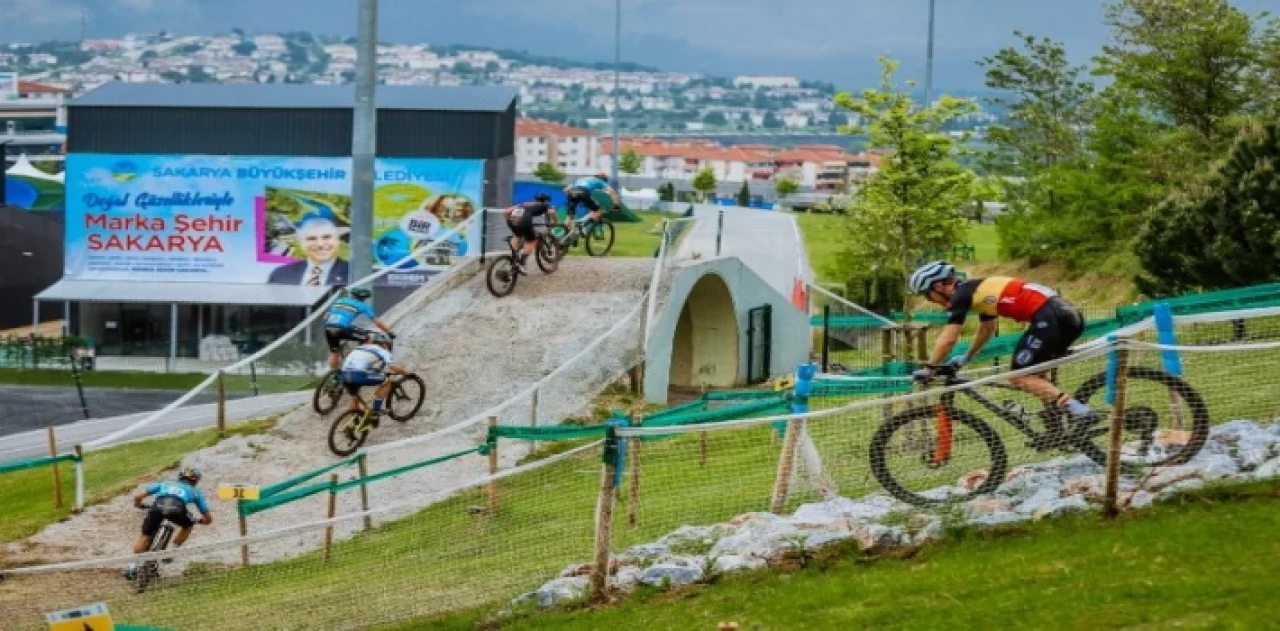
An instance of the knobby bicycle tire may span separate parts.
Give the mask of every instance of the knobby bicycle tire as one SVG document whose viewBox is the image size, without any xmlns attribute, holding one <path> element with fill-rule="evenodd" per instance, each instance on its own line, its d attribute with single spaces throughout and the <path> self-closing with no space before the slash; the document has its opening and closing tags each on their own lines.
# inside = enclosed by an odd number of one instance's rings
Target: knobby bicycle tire
<svg viewBox="0 0 1280 631">
<path fill-rule="evenodd" d="M 558 252 L 559 248 L 556 244 L 553 238 L 548 235 L 540 239 L 535 252 L 538 267 L 546 274 L 553 274 L 558 268 L 559 261 L 562 257 Z"/>
<path fill-rule="evenodd" d="M 1152 467 L 1184 464 L 1196 456 L 1208 439 L 1210 428 L 1210 414 L 1202 396 L 1185 381 L 1162 370 L 1139 366 L 1130 366 L 1126 375 L 1129 380 L 1143 380 L 1156 382 L 1179 395 L 1190 409 L 1192 422 L 1189 439 L 1183 449 L 1171 457 L 1152 463 L 1144 463 Z M 1102 371 L 1084 382 L 1072 396 L 1082 403 L 1088 404 L 1090 398 L 1106 387 L 1106 374 Z M 1106 466 L 1105 451 L 1090 443 L 1102 459 L 1094 458 L 1101 465 Z"/>
<path fill-rule="evenodd" d="M 510 295 L 514 291 L 519 275 L 515 269 L 515 259 L 510 255 L 502 255 L 495 258 L 490 264 L 486 273 L 486 285 L 491 294 L 499 298 Z M 499 268 L 505 265 L 509 280 L 500 288 L 494 284 L 503 282 L 495 278 Z"/>
<path fill-rule="evenodd" d="M 608 219 L 601 219 L 598 223 L 589 227 L 583 237 L 585 241 L 585 248 L 589 255 L 596 257 L 602 257 L 607 255 L 611 250 L 615 242 L 616 235 L 613 224 Z M 604 235 L 605 244 L 603 248 L 597 251 L 597 247 L 592 245 L 592 237 L 598 231 Z"/>
<path fill-rule="evenodd" d="M 333 411 L 337 406 L 342 397 L 343 391 L 342 385 L 338 381 L 339 370 L 332 370 L 327 372 L 315 389 L 313 395 L 313 408 L 319 415 L 325 415 Z"/>
<path fill-rule="evenodd" d="M 333 453 L 341 457 L 345 457 L 354 453 L 363 445 L 369 434 L 370 430 L 357 434 L 354 443 L 345 448 L 338 448 L 337 439 L 348 423 L 357 424 L 364 412 L 359 410 L 348 410 L 336 418 L 330 429 L 328 436 L 329 447 Z M 345 439 L 345 434 L 341 437 Z"/>
<path fill-rule="evenodd" d="M 387 402 L 387 414 L 393 419 L 400 422 L 406 422 L 420 410 L 424 402 L 425 394 L 425 383 L 422 378 L 415 374 L 401 377 L 393 387 Z M 414 403 L 410 411 L 404 414 L 397 414 L 395 402 L 402 397 L 409 399 L 414 399 Z M 406 383 L 411 384 L 416 384 L 417 388 L 416 395 L 407 391 Z"/>
<path fill-rule="evenodd" d="M 152 581 L 159 578 L 159 560 L 148 560 L 141 565 L 135 578 L 136 582 L 135 589 L 137 594 L 142 594 Z M 166 524 L 162 524 L 161 528 L 152 539 L 152 545 L 148 548 L 148 552 L 160 551 L 165 549 L 172 535 L 172 528 Z"/>
<path fill-rule="evenodd" d="M 999 437 L 986 422 L 966 411 L 951 407 L 946 410 L 952 422 L 967 426 L 983 439 L 990 457 L 990 463 L 975 463 L 974 469 L 985 468 L 988 472 L 987 478 L 974 490 L 958 498 L 932 499 L 913 492 L 898 482 L 887 466 L 887 452 L 891 439 L 895 433 L 923 419 L 927 421 L 935 418 L 935 407 L 931 405 L 911 408 L 892 417 L 879 428 L 872 439 L 869 451 L 872 472 L 883 488 L 896 498 L 913 505 L 926 506 L 966 500 L 975 496 L 992 492 L 1003 482 L 1008 467 L 1007 454 Z M 922 470 L 925 465 L 920 463 Z"/>
</svg>

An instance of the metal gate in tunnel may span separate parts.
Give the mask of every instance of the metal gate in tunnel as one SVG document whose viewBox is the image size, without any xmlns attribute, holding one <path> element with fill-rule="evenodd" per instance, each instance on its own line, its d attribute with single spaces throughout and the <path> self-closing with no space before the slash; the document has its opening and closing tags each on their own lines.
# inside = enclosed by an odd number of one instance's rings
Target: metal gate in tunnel
<svg viewBox="0 0 1280 631">
<path fill-rule="evenodd" d="M 767 304 L 748 310 L 747 353 L 747 382 L 752 385 L 762 383 L 770 378 L 772 335 L 772 306 Z"/>
</svg>

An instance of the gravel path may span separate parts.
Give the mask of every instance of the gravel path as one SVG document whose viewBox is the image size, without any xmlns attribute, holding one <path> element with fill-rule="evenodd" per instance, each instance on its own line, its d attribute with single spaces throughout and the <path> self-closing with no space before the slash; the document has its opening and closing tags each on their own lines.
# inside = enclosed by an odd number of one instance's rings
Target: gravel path
<svg viewBox="0 0 1280 631">
<path fill-rule="evenodd" d="M 426 402 L 418 416 L 403 425 L 388 419 L 371 435 L 367 448 L 451 426 L 501 403 L 559 367 L 587 343 L 605 333 L 637 307 L 652 270 L 653 259 L 566 259 L 552 277 L 534 271 L 507 299 L 494 299 L 487 291 L 481 274 L 397 324 L 397 357 L 426 381 Z M 321 419 L 308 407 L 286 415 L 267 434 L 232 438 L 183 458 L 183 465 L 200 467 L 206 475 L 202 486 L 210 496 L 218 483 L 268 484 L 335 461 L 325 442 L 332 416 Z M 123 495 L 48 528 L 24 542 L 9 545 L 0 550 L 0 563 L 17 564 L 125 555 L 143 516 Z M 538 423 L 548 425 L 582 409 L 601 388 L 618 377 L 633 356 L 640 337 L 637 319 L 577 366 L 557 376 L 540 391 Z M 368 486 L 371 507 L 412 500 L 413 506 L 382 516 L 380 521 L 397 518 L 435 500 L 434 493 L 487 474 L 487 458 L 472 455 L 399 476 L 395 481 Z M 368 458 L 371 473 L 475 446 L 484 429 L 451 435 L 434 442 L 376 453 Z M 328 496 L 323 493 L 248 517 L 251 534 L 323 519 Z M 322 530 L 251 546 L 253 563 L 278 559 L 311 550 L 322 542 Z M 211 498 L 214 524 L 197 528 L 190 541 L 197 544 L 238 538 L 234 505 Z M 529 403 L 521 401 L 500 412 L 501 423 L 529 423 Z M 239 562 L 239 549 L 235 546 L 200 556 L 199 561 Z M 339 513 L 359 511 L 359 493 L 353 490 L 339 496 Z M 499 449 L 503 468 L 512 466 L 525 452 L 506 443 Z M 336 537 L 349 537 L 360 524 L 356 520 L 337 529 Z M 355 476 L 354 469 L 340 469 L 340 480 Z M 181 560 L 169 572 L 181 571 Z"/>
</svg>

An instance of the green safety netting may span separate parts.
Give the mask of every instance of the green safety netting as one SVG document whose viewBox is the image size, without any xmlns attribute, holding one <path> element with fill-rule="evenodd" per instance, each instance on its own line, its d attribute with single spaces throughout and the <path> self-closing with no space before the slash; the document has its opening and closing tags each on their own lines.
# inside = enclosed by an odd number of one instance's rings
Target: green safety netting
<svg viewBox="0 0 1280 631">
<path fill-rule="evenodd" d="M 601 437 L 605 432 L 606 424 L 594 425 L 555 425 L 538 427 L 512 426 L 497 425 L 490 428 L 488 436 L 490 441 L 500 438 L 535 441 L 547 441 L 570 440 Z"/>
<path fill-rule="evenodd" d="M 62 462 L 75 461 L 79 459 L 74 452 L 51 457 L 47 456 L 4 463 L 0 463 L 0 474 L 10 473 L 35 468 L 48 466 Z"/>
<path fill-rule="evenodd" d="M 790 403 L 784 393 L 771 393 L 772 397 L 753 402 L 698 412 L 689 412 L 681 414 L 669 415 L 658 419 L 644 418 L 643 427 L 667 427 L 704 424 L 708 423 L 760 416 L 766 416 L 776 413 L 785 413 L 790 410 Z"/>
<path fill-rule="evenodd" d="M 477 454 L 483 451 L 487 451 L 485 444 L 478 447 L 456 452 L 435 458 L 405 465 L 385 471 L 339 483 L 334 488 L 335 492 L 368 484 L 383 479 L 396 476 L 420 468 L 444 462 L 472 454 Z"/>
<path fill-rule="evenodd" d="M 708 401 L 754 400 L 761 399 L 772 399 L 783 395 L 783 391 L 777 391 L 770 389 L 750 389 L 746 390 L 708 391 L 702 395 L 703 400 Z"/>
<path fill-rule="evenodd" d="M 703 397 L 698 399 L 674 406 L 643 416 L 646 421 L 659 419 L 678 414 L 685 413 L 691 411 L 701 411 L 705 409 L 707 404 L 707 400 L 703 394 Z"/>
<path fill-rule="evenodd" d="M 265 498 L 273 496 L 306 481 L 334 470 L 341 467 L 350 465 L 358 462 L 363 455 L 359 453 L 314 470 L 297 475 L 260 489 L 260 497 Z"/>
<path fill-rule="evenodd" d="M 912 392 L 912 382 L 906 378 L 869 378 L 864 380 L 854 381 L 842 381 L 830 380 L 814 381 L 811 396 L 851 396 L 873 394 L 898 394 Z"/>
<path fill-rule="evenodd" d="M 1280 283 L 1269 283 L 1240 288 L 1163 298 L 1116 309 L 1116 318 L 1125 326 L 1152 316 L 1155 304 L 1167 303 L 1174 315 L 1189 315 L 1212 312 L 1275 306 L 1280 305 Z"/>
</svg>

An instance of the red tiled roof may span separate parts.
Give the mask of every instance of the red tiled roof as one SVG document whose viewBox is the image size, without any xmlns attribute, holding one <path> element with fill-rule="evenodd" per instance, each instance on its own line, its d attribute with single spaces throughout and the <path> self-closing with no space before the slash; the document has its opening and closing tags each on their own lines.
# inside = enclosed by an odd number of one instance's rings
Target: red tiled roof
<svg viewBox="0 0 1280 631">
<path fill-rule="evenodd" d="M 567 126 L 553 122 L 523 117 L 516 120 L 516 133 L 517 137 L 540 136 L 548 136 L 552 135 L 569 137 L 576 136 L 596 136 L 595 132 L 588 130 Z"/>
<path fill-rule="evenodd" d="M 70 94 L 70 90 L 33 82 L 20 80 L 18 83 L 18 90 L 20 94 L 51 93 L 55 93 Z"/>
</svg>

